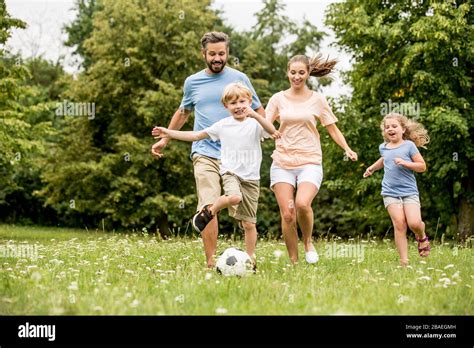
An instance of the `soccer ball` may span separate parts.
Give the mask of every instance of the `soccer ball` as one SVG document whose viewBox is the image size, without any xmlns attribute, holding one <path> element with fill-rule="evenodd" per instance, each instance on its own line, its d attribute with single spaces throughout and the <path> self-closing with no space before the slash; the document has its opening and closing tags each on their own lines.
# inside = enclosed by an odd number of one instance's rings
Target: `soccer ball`
<svg viewBox="0 0 474 348">
<path fill-rule="evenodd" d="M 237 276 L 242 277 L 247 275 L 250 273 L 255 273 L 255 267 L 247 253 L 241 250 L 234 248 L 228 248 L 220 255 L 217 261 L 216 265 L 216 269 L 218 273 L 226 276 Z"/>
</svg>

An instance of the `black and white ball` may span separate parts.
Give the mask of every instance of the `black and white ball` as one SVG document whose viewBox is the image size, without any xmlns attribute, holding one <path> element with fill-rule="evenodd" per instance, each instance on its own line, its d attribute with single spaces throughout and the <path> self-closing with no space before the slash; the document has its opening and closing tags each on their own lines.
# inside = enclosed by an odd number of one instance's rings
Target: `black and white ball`
<svg viewBox="0 0 474 348">
<path fill-rule="evenodd" d="M 218 273 L 227 276 L 237 276 L 242 277 L 255 272 L 255 268 L 248 254 L 241 250 L 234 248 L 227 248 L 218 258 L 216 264 L 216 269 Z"/>
</svg>

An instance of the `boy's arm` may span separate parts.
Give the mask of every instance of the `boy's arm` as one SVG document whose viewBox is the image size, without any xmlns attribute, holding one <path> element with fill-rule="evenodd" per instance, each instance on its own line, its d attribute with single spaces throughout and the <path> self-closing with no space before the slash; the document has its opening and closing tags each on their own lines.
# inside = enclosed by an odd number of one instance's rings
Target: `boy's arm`
<svg viewBox="0 0 474 348">
<path fill-rule="evenodd" d="M 204 139 L 210 136 L 204 131 L 184 131 L 172 130 L 162 127 L 154 127 L 155 134 L 155 138 L 170 139 L 174 139 L 184 141 L 192 142 Z"/>
<path fill-rule="evenodd" d="M 376 171 L 381 169 L 384 167 L 383 158 L 384 157 L 380 157 L 376 162 L 367 168 L 365 173 L 364 173 L 363 177 L 367 177 L 371 175 Z"/>
<path fill-rule="evenodd" d="M 275 138 L 280 138 L 281 136 L 272 123 L 260 114 L 248 107 L 247 111 L 248 111 L 247 115 L 250 117 L 254 118 L 263 127 L 265 131 Z"/>
<path fill-rule="evenodd" d="M 168 127 L 168 128 L 173 129 L 177 129 L 177 130 L 181 129 L 186 122 L 190 115 L 192 111 L 191 110 L 187 110 L 183 108 L 179 108 L 175 113 L 172 118 Z M 151 151 L 153 155 L 159 158 L 163 157 L 162 151 L 167 145 L 170 139 L 171 138 L 162 138 L 157 142 L 153 145 Z M 155 136 L 158 134 L 155 127 L 152 131 L 152 135 Z"/>
</svg>

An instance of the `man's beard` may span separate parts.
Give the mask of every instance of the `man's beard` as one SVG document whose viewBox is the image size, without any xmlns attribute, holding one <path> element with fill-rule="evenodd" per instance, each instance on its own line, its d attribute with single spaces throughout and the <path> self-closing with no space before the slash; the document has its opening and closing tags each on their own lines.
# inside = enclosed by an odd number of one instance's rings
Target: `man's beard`
<svg viewBox="0 0 474 348">
<path fill-rule="evenodd" d="M 226 61 L 222 61 L 220 65 L 214 65 L 213 67 L 212 62 L 214 61 L 208 62 L 210 61 L 206 61 L 206 63 L 211 72 L 216 73 L 220 73 L 224 68 L 226 64 Z"/>
</svg>

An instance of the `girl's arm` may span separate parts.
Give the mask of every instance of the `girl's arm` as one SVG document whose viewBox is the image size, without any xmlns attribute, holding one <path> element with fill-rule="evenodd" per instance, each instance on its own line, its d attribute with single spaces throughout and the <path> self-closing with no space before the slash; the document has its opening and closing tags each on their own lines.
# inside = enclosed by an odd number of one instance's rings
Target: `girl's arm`
<svg viewBox="0 0 474 348">
<path fill-rule="evenodd" d="M 172 130 L 162 127 L 154 127 L 155 136 L 156 134 L 155 139 L 162 138 L 169 138 L 178 140 L 191 142 L 201 140 L 209 137 L 207 133 L 203 131 L 182 131 Z"/>
<path fill-rule="evenodd" d="M 421 154 L 419 153 L 415 153 L 417 154 L 413 155 L 412 160 L 414 162 L 409 162 L 404 160 L 400 158 L 395 158 L 394 162 L 398 165 L 401 165 L 408 169 L 412 170 L 419 173 L 422 173 L 426 171 L 426 164 Z"/>
<path fill-rule="evenodd" d="M 384 166 L 383 157 L 380 157 L 375 163 L 368 167 L 363 175 L 364 178 L 369 176 L 373 174 L 374 172 L 383 168 Z"/>
<path fill-rule="evenodd" d="M 279 138 L 282 136 L 281 135 L 270 121 L 264 117 L 263 117 L 258 113 L 250 108 L 247 108 L 247 115 L 257 120 L 267 133 L 268 133 L 275 139 Z"/>
<path fill-rule="evenodd" d="M 333 123 L 334 124 L 327 125 L 326 128 L 328 131 L 331 137 L 345 152 L 346 156 L 352 160 L 352 161 L 356 161 L 358 158 L 358 154 L 351 150 L 346 141 L 344 136 L 335 124 Z"/>
</svg>

